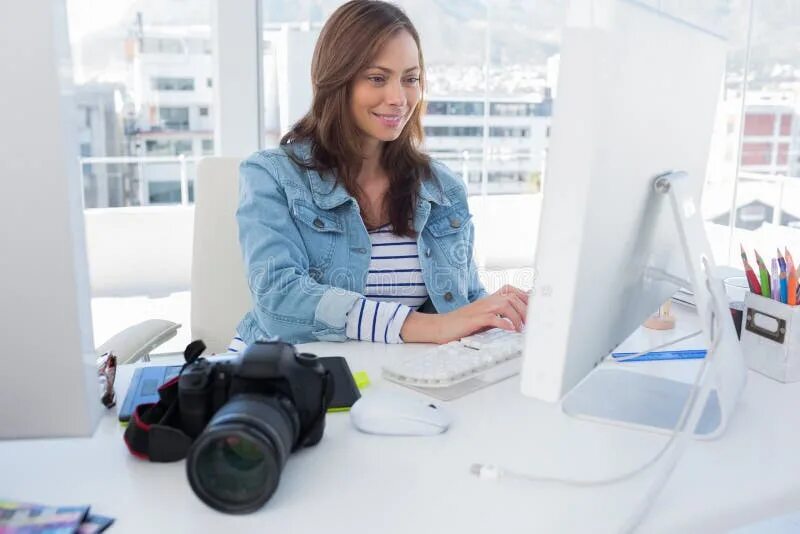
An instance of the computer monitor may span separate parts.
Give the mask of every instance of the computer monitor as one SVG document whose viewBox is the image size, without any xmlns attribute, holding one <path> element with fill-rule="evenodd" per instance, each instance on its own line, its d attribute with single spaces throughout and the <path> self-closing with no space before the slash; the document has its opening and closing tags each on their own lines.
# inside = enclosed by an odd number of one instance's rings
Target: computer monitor
<svg viewBox="0 0 800 534">
<path fill-rule="evenodd" d="M 534 294 L 529 307 L 521 389 L 525 395 L 552 402 L 563 399 L 564 411 L 636 426 L 669 430 L 675 426 L 689 392 L 688 385 L 624 371 L 591 371 L 674 293 L 684 278 L 697 286 L 699 312 L 713 311 L 717 317 L 729 316 L 721 282 L 713 277 L 713 267 L 699 207 L 716 110 L 721 92 L 726 53 L 725 41 L 721 37 L 631 0 L 583 3 L 584 12 L 568 23 L 563 35 L 558 81 L 536 254 Z M 730 320 L 719 322 L 718 358 L 723 368 L 713 371 L 717 383 L 695 432 L 711 437 L 721 433 L 744 381 L 744 368 Z M 670 194 L 658 193 L 654 187 L 655 176 L 671 170 L 685 171 Z"/>
<path fill-rule="evenodd" d="M 4 96 L 0 101 L 0 115 L 16 128 L 0 132 L 0 225 L 3 229 L 0 245 L 0 439 L 91 435 L 102 416 L 92 332 L 89 283 L 85 245 L 81 185 L 76 166 L 78 143 L 76 139 L 65 7 L 62 2 L 30 2 L 17 6 L 12 17 L 8 8 L 0 8 L 0 31 L 4 45 L 0 47 Z"/>
</svg>

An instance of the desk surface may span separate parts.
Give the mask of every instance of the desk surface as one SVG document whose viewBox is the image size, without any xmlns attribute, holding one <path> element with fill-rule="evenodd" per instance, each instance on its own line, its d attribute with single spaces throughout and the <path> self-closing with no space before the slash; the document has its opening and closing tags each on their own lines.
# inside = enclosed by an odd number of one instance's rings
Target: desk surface
<svg viewBox="0 0 800 534">
<path fill-rule="evenodd" d="M 184 463 L 152 464 L 135 459 L 126 450 L 114 413 L 105 414 L 93 438 L 9 441 L 0 443 L 0 498 L 56 504 L 91 504 L 95 512 L 118 518 L 113 532 L 173 532 L 206 531 L 308 533 L 386 532 L 390 533 L 433 532 L 615 532 L 653 476 L 652 471 L 626 483 L 594 489 L 580 489 L 513 480 L 481 481 L 468 473 L 474 462 L 497 464 L 518 471 L 563 477 L 586 478 L 607 477 L 635 467 L 652 457 L 666 441 L 664 436 L 573 419 L 561 413 L 559 406 L 524 398 L 520 394 L 518 376 L 444 405 L 456 419 L 448 433 L 433 437 L 386 437 L 361 434 L 350 425 L 348 413 L 330 413 L 322 443 L 290 457 L 277 491 L 262 510 L 246 516 L 226 516 L 205 506 L 194 495 L 185 478 Z M 726 434 L 720 440 L 692 442 L 642 527 L 643 532 L 715 532 L 800 508 L 800 384 L 783 385 L 751 372 L 742 400 Z M 425 346 L 389 346 L 360 342 L 342 344 L 316 343 L 301 346 L 305 352 L 346 356 L 353 370 L 367 370 L 374 384 L 364 391 L 393 388 L 417 394 L 380 379 L 381 363 L 406 351 L 425 350 Z M 695 329 L 691 318 L 681 317 L 676 332 L 638 332 L 620 348 L 645 348 Z M 625 363 L 638 371 L 691 378 L 698 361 Z M 119 385 L 127 384 L 132 370 L 121 367 Z"/>
</svg>

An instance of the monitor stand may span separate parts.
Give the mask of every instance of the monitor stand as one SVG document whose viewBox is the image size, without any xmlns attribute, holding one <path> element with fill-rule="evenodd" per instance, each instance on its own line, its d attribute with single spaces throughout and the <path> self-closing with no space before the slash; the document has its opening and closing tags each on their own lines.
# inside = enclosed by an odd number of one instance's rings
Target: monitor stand
<svg viewBox="0 0 800 534">
<path fill-rule="evenodd" d="M 654 184 L 655 193 L 666 198 L 675 222 L 696 302 L 697 311 L 702 323 L 704 340 L 710 348 L 716 342 L 716 350 L 709 351 L 707 364 L 700 384 L 705 384 L 697 398 L 702 410 L 696 409 L 686 422 L 687 428 L 694 428 L 694 437 L 709 439 L 720 436 L 726 427 L 745 383 L 746 371 L 739 344 L 730 316 L 726 294 L 721 280 L 715 277 L 713 262 L 700 212 L 693 199 L 686 174 L 682 172 L 671 172 L 656 177 Z M 562 411 L 572 416 L 651 431 L 670 433 L 676 428 L 693 388 L 692 384 L 643 374 L 628 370 L 600 368 L 590 373 L 562 399 Z"/>
</svg>

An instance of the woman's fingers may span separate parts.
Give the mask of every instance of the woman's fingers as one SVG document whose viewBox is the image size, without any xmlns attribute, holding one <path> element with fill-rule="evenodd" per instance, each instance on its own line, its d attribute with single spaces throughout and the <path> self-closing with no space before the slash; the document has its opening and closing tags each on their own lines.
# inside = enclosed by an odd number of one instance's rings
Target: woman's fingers
<svg viewBox="0 0 800 534">
<path fill-rule="evenodd" d="M 501 317 L 494 314 L 486 316 L 486 325 L 489 326 L 504 329 L 502 330 L 514 331 L 515 327 L 511 320 L 506 317 Z"/>
<path fill-rule="evenodd" d="M 527 305 L 528 301 L 529 295 L 528 293 L 512 285 L 508 284 L 499 289 L 498 293 L 504 295 L 515 295 Z"/>
<path fill-rule="evenodd" d="M 525 302 L 516 295 L 510 295 L 509 302 L 520 315 L 522 323 L 524 327 L 527 317 L 527 303 Z"/>
<path fill-rule="evenodd" d="M 523 317 L 511 303 L 511 298 L 509 298 L 502 306 L 499 311 L 501 315 L 511 321 L 513 325 L 515 330 L 521 331 L 523 324 Z"/>
<path fill-rule="evenodd" d="M 513 286 L 508 286 L 513 289 L 514 294 L 523 302 L 527 305 L 529 300 L 529 294 L 526 292 L 520 289 Z"/>
</svg>

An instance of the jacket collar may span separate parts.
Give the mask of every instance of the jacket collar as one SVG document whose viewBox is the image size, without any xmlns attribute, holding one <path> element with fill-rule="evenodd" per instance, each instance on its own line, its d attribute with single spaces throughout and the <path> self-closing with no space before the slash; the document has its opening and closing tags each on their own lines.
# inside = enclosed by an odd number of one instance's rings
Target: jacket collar
<svg viewBox="0 0 800 534">
<path fill-rule="evenodd" d="M 307 168 L 306 172 L 313 200 L 318 207 L 327 210 L 333 209 L 349 201 L 357 202 L 347 191 L 343 184 L 337 180 L 335 173 L 331 171 L 325 171 L 321 173 Z M 445 206 L 452 205 L 434 174 L 431 178 L 421 182 L 418 192 L 418 205 L 421 200 Z M 307 151 L 307 147 L 298 147 L 297 155 L 306 155 L 302 153 Z"/>
</svg>

